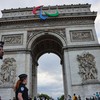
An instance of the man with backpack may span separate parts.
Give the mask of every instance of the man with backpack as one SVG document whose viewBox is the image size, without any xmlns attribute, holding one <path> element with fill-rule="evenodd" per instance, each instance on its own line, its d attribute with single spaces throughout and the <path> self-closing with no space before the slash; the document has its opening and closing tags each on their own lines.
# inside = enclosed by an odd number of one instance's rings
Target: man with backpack
<svg viewBox="0 0 100 100">
<path fill-rule="evenodd" d="M 74 94 L 73 96 L 73 100 L 78 100 L 76 95 Z"/>
</svg>

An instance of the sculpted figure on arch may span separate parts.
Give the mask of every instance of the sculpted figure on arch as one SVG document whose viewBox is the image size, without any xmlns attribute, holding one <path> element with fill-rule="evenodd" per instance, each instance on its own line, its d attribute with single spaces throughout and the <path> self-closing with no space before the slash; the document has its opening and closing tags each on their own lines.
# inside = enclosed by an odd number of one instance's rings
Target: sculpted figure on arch
<svg viewBox="0 0 100 100">
<path fill-rule="evenodd" d="M 79 73 L 82 78 L 82 82 L 83 81 L 90 79 L 97 79 L 97 74 L 96 63 L 95 65 L 96 61 L 95 63 L 95 58 L 92 54 L 88 53 L 84 53 L 83 55 L 77 55 L 77 59 L 79 63 Z"/>
<path fill-rule="evenodd" d="M 15 83 L 16 75 L 16 68 L 17 64 L 16 66 L 16 60 L 13 58 L 6 58 L 3 60 L 3 64 L 1 66 L 0 79 L 0 85 L 3 86 L 1 85 L 5 86 L 9 86 L 10 84 L 14 84 Z"/>
</svg>

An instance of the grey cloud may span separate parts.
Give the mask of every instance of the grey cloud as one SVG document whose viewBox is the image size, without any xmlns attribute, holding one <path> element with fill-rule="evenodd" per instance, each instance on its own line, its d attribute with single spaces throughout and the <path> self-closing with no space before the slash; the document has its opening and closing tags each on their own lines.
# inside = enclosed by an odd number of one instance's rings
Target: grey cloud
<svg viewBox="0 0 100 100">
<path fill-rule="evenodd" d="M 39 64 L 38 69 L 40 69 L 40 71 L 44 70 L 45 71 L 49 71 L 49 73 L 59 73 L 58 69 L 60 69 L 62 72 L 62 66 L 60 64 L 60 59 L 57 55 L 50 53 L 52 54 L 46 54 L 40 57 L 39 61 L 38 62 Z M 45 57 L 45 55 L 46 55 L 46 56 Z"/>
<path fill-rule="evenodd" d="M 49 95 L 54 97 L 55 98 L 63 94 L 63 81 L 62 74 L 62 70 L 61 66 L 59 62 L 60 58 L 54 54 L 50 53 L 52 54 L 47 54 L 41 57 L 39 61 L 39 63 L 38 70 L 39 68 L 40 72 L 44 72 L 45 74 L 45 71 L 48 71 L 48 73 L 51 77 L 52 75 L 52 78 L 56 81 L 54 83 L 50 83 L 43 85 L 41 85 L 41 81 L 39 84 L 38 82 L 38 89 L 39 93 L 45 93 Z M 45 61 L 48 57 L 48 59 L 45 63 Z M 53 80 L 51 79 L 46 79 L 49 80 Z"/>
</svg>

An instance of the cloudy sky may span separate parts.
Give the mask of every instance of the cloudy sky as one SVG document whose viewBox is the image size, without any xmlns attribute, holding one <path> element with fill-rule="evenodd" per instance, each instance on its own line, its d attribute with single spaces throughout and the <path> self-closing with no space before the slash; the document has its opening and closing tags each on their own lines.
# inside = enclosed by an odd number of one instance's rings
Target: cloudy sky
<svg viewBox="0 0 100 100">
<path fill-rule="evenodd" d="M 38 62 L 39 62 L 38 71 L 38 89 L 39 93 L 45 93 L 50 95 L 51 96 L 55 97 L 55 98 L 62 94 L 63 94 L 63 84 L 62 79 L 63 81 L 62 76 L 62 69 L 60 64 L 60 60 L 58 56 L 54 54 L 43 54 L 45 55 L 41 56 Z M 99 29 L 100 25 L 100 0 L 0 0 L 0 10 L 6 9 L 17 8 L 31 7 L 36 6 L 42 5 L 46 6 L 51 5 L 60 5 L 67 4 L 65 5 L 74 4 L 84 4 L 88 3 L 92 5 L 91 7 L 91 11 L 96 11 L 98 12 L 97 17 L 95 21 L 95 25 L 96 31 L 98 38 L 99 42 L 100 40 L 100 27 Z M 2 15 L 0 11 L 0 13 L 0 18 Z"/>
</svg>

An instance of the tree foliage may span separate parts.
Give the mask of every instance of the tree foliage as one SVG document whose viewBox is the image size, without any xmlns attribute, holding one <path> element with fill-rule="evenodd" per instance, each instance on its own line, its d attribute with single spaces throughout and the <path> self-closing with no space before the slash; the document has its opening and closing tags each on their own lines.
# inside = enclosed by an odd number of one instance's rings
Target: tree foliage
<svg viewBox="0 0 100 100">
<path fill-rule="evenodd" d="M 64 95 L 63 95 L 58 99 L 60 100 L 64 100 Z"/>
<path fill-rule="evenodd" d="M 40 93 L 39 98 L 43 99 L 41 98 L 45 98 L 45 100 L 48 100 L 52 98 L 46 94 L 41 94 Z"/>
</svg>

